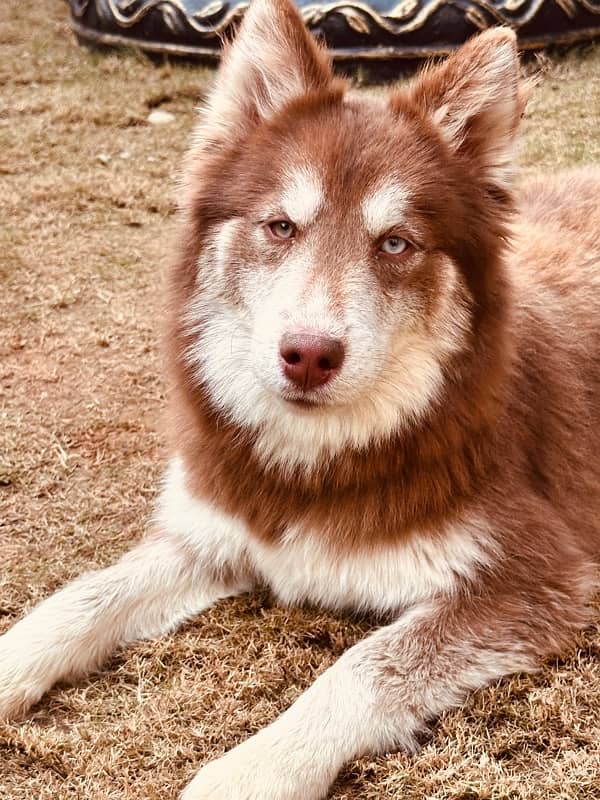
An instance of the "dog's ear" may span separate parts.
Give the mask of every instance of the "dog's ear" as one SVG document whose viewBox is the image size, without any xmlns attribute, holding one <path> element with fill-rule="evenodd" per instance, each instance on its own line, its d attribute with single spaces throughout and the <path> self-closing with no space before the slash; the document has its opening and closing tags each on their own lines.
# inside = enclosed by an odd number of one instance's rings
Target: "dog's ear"
<svg viewBox="0 0 600 800">
<path fill-rule="evenodd" d="M 249 7 L 233 42 L 226 47 L 213 90 L 207 100 L 199 133 L 202 138 L 214 141 L 232 138 L 260 120 L 269 118 L 290 101 L 308 91 L 327 88 L 333 79 L 329 57 L 317 44 L 309 32 L 292 0 L 254 0 Z"/>
<path fill-rule="evenodd" d="M 411 97 L 440 130 L 451 149 L 473 159 L 484 172 L 486 180 L 503 190 L 510 187 L 513 167 L 516 133 L 527 95 L 525 84 L 520 85 L 518 56 L 515 33 L 508 28 L 494 28 L 473 38 L 442 64 L 428 69 L 416 82 L 410 91 Z"/>
</svg>

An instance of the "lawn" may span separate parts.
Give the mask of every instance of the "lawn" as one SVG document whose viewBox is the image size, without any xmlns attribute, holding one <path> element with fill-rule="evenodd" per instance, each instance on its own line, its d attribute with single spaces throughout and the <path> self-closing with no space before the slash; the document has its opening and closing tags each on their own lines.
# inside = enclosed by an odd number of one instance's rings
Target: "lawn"
<svg viewBox="0 0 600 800">
<path fill-rule="evenodd" d="M 198 67 L 151 63 L 135 53 L 102 55 L 79 48 L 70 34 L 64 2 L 21 0 L 0 11 L 0 632 L 39 600 L 82 571 L 110 563 L 144 532 L 165 455 L 161 419 L 165 399 L 160 366 L 161 274 L 172 225 L 177 171 L 210 73 Z M 253 733 L 289 704 L 328 665 L 367 629 L 366 623 L 311 611 L 279 608 L 265 595 L 225 602 L 169 637 L 136 645 L 117 655 L 102 673 L 74 686 L 56 687 L 23 722 L 0 725 L 0 797 L 9 800 L 166 800 L 173 797 L 198 766 Z M 445 715 L 417 756 L 399 754 L 351 763 L 334 788 L 332 798 L 427 800 L 591 800 L 600 796 L 600 630 L 585 633 L 577 650 L 533 676 L 517 677 L 474 695 L 464 709 Z M 554 170 L 563 165 L 600 162 L 600 45 L 542 59 L 540 77 L 526 117 L 522 161 L 526 169 Z M 148 113 L 159 108 L 174 114 L 170 125 L 148 125 Z"/>
</svg>

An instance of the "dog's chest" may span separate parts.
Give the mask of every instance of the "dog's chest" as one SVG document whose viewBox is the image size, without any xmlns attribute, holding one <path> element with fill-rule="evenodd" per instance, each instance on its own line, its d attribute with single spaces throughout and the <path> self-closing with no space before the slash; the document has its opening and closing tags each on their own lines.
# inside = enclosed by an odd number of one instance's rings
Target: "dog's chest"
<svg viewBox="0 0 600 800">
<path fill-rule="evenodd" d="M 267 545 L 253 538 L 248 547 L 251 560 L 257 572 L 283 603 L 309 602 L 328 608 L 375 612 L 383 612 L 397 610 L 438 594 L 452 591 L 458 578 L 470 576 L 477 563 L 484 561 L 481 546 L 465 527 L 454 527 L 437 537 L 416 535 L 397 545 L 348 552 L 331 549 L 316 532 L 307 533 L 291 527 L 279 545 Z"/>
<path fill-rule="evenodd" d="M 343 549 L 330 543 L 336 540 L 325 531 L 303 529 L 291 523 L 279 541 L 267 542 L 255 535 L 242 519 L 188 492 L 182 459 L 174 458 L 166 472 L 155 518 L 156 525 L 168 535 L 175 537 L 197 558 L 199 570 L 236 572 L 249 570 L 258 578 L 265 582 L 283 603 L 310 602 L 327 608 L 377 612 L 398 610 L 438 594 L 452 591 L 461 579 L 472 577 L 478 566 L 488 563 L 493 549 L 483 520 L 476 516 L 441 527 L 434 535 L 415 532 L 393 545 L 371 545 L 358 549 Z M 369 531 L 364 531 L 367 543 Z"/>
</svg>

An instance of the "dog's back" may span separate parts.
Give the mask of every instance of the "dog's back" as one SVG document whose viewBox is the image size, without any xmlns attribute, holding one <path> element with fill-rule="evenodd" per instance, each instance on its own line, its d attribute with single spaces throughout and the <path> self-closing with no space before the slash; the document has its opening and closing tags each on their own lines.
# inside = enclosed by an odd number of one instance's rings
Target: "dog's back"
<svg viewBox="0 0 600 800">
<path fill-rule="evenodd" d="M 525 180 L 519 188 L 512 250 L 507 257 L 514 291 L 514 334 L 517 353 L 518 376 L 510 412 L 528 461 L 525 466 L 528 477 L 562 515 L 576 535 L 581 546 L 596 557 L 600 556 L 600 306 L 600 169 L 589 168 L 562 172 L 555 176 L 537 176 Z"/>
</svg>

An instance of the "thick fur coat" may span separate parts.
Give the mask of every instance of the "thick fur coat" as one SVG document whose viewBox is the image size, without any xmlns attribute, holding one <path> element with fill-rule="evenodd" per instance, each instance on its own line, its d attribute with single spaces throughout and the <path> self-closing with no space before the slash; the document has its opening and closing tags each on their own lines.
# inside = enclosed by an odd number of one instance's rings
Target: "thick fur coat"
<svg viewBox="0 0 600 800">
<path fill-rule="evenodd" d="M 46 601 L 0 639 L 0 716 L 22 713 L 55 683 L 95 668 L 115 647 L 138 638 L 160 635 L 220 599 L 266 583 L 281 601 L 376 613 L 385 625 L 343 655 L 289 710 L 257 735 L 202 769 L 184 792 L 185 800 L 315 800 L 323 798 L 343 763 L 359 755 L 415 746 L 433 718 L 463 701 L 467 693 L 515 671 L 534 669 L 539 659 L 564 650 L 587 619 L 600 550 L 600 170 L 518 182 L 515 172 L 517 129 L 528 91 L 521 82 L 514 34 L 503 28 L 481 34 L 444 62 L 387 97 L 355 94 L 332 71 L 289 0 L 255 0 L 221 67 L 188 154 L 181 191 L 179 234 L 169 275 L 167 365 L 171 378 L 172 452 L 149 536 L 114 566 L 82 577 Z"/>
</svg>

